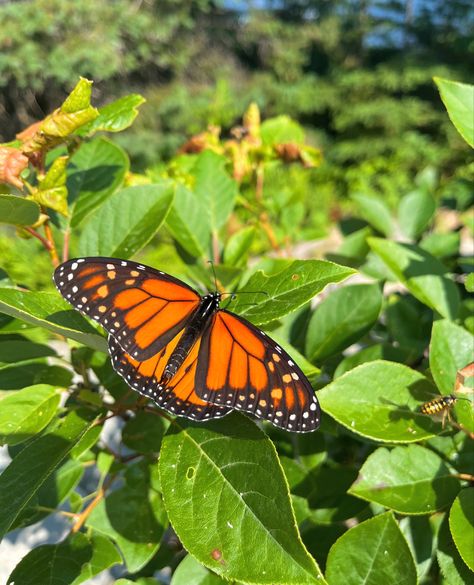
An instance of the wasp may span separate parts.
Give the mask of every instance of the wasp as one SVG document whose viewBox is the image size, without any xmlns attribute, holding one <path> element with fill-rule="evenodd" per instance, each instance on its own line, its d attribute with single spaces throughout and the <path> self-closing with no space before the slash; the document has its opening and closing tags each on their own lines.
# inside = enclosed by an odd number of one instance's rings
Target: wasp
<svg viewBox="0 0 474 585">
<path fill-rule="evenodd" d="M 420 410 L 423 414 L 430 415 L 435 415 L 442 414 L 442 425 L 444 429 L 446 418 L 450 420 L 450 411 L 456 403 L 459 398 L 452 394 L 450 395 L 440 396 L 422 404 Z"/>
</svg>

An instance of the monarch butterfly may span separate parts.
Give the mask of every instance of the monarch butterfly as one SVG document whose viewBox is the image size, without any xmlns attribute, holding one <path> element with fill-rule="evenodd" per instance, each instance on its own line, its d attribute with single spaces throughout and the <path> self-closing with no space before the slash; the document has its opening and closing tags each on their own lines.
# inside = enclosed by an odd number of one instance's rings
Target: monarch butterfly
<svg viewBox="0 0 474 585">
<path fill-rule="evenodd" d="M 221 296 L 218 292 L 201 295 L 185 283 L 159 270 L 130 261 L 98 256 L 69 260 L 55 270 L 54 281 L 60 293 L 73 307 L 97 321 L 108 333 L 109 351 L 114 369 L 120 374 L 131 388 L 150 398 L 162 408 L 176 415 L 200 421 L 223 417 L 234 409 L 250 413 L 288 431 L 311 432 L 319 426 L 320 412 L 318 401 L 308 380 L 290 356 L 270 337 L 240 316 L 219 307 Z"/>
</svg>

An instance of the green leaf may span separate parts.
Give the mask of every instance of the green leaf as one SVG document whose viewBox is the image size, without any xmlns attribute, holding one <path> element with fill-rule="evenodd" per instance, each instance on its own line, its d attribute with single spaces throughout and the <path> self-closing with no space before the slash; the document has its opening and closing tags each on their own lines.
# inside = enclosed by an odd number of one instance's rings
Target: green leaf
<svg viewBox="0 0 474 585">
<path fill-rule="evenodd" d="M 363 348 L 359 351 L 344 358 L 338 365 L 334 373 L 334 378 L 339 377 L 345 373 L 364 363 L 380 360 L 384 360 L 401 363 L 405 363 L 410 355 L 408 350 L 388 344 L 377 344 Z"/>
<path fill-rule="evenodd" d="M 75 340 L 100 351 L 107 351 L 107 342 L 77 311 L 71 310 L 69 305 L 62 299 L 58 293 L 21 291 L 9 288 L 0 288 L 0 312 L 15 317 L 33 325 L 42 327 L 56 333 Z"/>
<path fill-rule="evenodd" d="M 365 335 L 376 322 L 382 306 L 383 297 L 378 284 L 362 284 L 343 287 L 333 292 L 318 305 L 311 318 L 308 328 L 306 343 L 306 352 L 310 359 L 316 362 L 324 361 L 328 357 L 348 347 Z"/>
<path fill-rule="evenodd" d="M 186 549 L 204 565 L 226 578 L 251 583 L 277 583 L 281 585 L 319 583 L 321 578 L 317 565 L 304 548 L 297 530 L 286 483 L 274 446 L 258 427 L 243 416 L 235 414 L 220 421 L 212 421 L 207 426 L 174 422 L 163 441 L 159 464 L 164 501 L 172 525 Z"/>
<path fill-rule="evenodd" d="M 71 227 L 76 227 L 123 184 L 125 177 L 129 170 L 129 161 L 127 155 L 121 148 L 110 141 L 101 137 L 88 142 L 84 142 L 71 158 L 68 165 L 68 171 L 67 186 L 69 194 L 69 200 L 72 207 L 71 216 Z"/>
<path fill-rule="evenodd" d="M 56 211 L 64 216 L 68 215 L 67 195 L 68 193 L 66 185 L 66 168 L 68 161 L 68 155 L 56 158 L 44 178 L 39 183 L 38 187 L 33 191 L 31 196 L 38 204 Z"/>
<path fill-rule="evenodd" d="M 70 459 L 49 476 L 47 480 L 42 484 L 35 496 L 17 517 L 12 527 L 14 529 L 19 527 L 33 524 L 40 521 L 56 510 L 75 488 L 81 479 L 84 473 L 84 466 L 79 462 Z"/>
<path fill-rule="evenodd" d="M 423 190 L 416 190 L 404 196 L 401 200 L 398 209 L 398 217 L 399 223 L 404 234 L 411 238 L 416 238 L 427 228 L 436 210 L 436 204 L 431 194 Z"/>
<path fill-rule="evenodd" d="M 388 237 L 392 233 L 393 229 L 392 218 L 390 210 L 386 204 L 382 199 L 358 193 L 351 196 L 352 200 L 356 202 L 361 216 L 374 228 Z"/>
<path fill-rule="evenodd" d="M 460 244 L 460 236 L 459 232 L 449 232 L 447 233 L 429 233 L 423 238 L 419 244 L 421 248 L 436 258 L 447 258 L 458 255 Z"/>
<path fill-rule="evenodd" d="M 93 535 L 89 537 L 80 533 L 71 536 L 58 544 L 52 545 L 42 545 L 30 551 L 20 562 L 9 577 L 8 584 L 35 585 L 49 585 L 53 583 L 57 585 L 78 585 L 108 568 L 121 562 L 120 555 L 111 542 L 101 536 Z"/>
<path fill-rule="evenodd" d="M 474 293 L 474 273 L 470 273 L 472 274 L 467 275 L 465 282 L 465 287 L 467 292 L 472 293 Z"/>
<path fill-rule="evenodd" d="M 68 136 L 81 126 L 98 117 L 98 110 L 90 105 L 91 91 L 92 81 L 80 77 L 80 80 L 70 94 L 63 103 L 60 108 L 47 117 L 41 125 L 41 132 L 48 136 L 64 138 Z"/>
<path fill-rule="evenodd" d="M 261 137 L 263 144 L 270 146 L 287 143 L 291 143 L 302 144 L 304 141 L 304 132 L 301 126 L 287 115 L 282 115 L 265 120 L 261 125 L 260 130 Z"/>
<path fill-rule="evenodd" d="M 257 233 L 255 226 L 249 226 L 238 231 L 229 238 L 224 250 L 224 263 L 233 266 L 245 266 L 250 248 Z"/>
<path fill-rule="evenodd" d="M 89 579 L 111 567 L 122 563 L 122 559 L 117 549 L 109 539 L 99 534 L 94 534 L 88 536 L 92 549 L 92 556 L 86 563 L 82 565 L 81 571 L 77 578 L 70 585 L 78 585 L 82 583 L 89 583 Z"/>
<path fill-rule="evenodd" d="M 0 337 L 0 364 L 11 363 L 16 363 L 37 358 L 57 356 L 56 352 L 49 346 L 33 342 L 26 339 L 10 339 L 3 341 Z"/>
<path fill-rule="evenodd" d="M 60 399 L 60 394 L 55 387 L 42 384 L 38 384 L 13 393 L 0 400 L 0 444 L 14 445 L 25 441 L 41 431 L 51 421 L 57 410 Z"/>
<path fill-rule="evenodd" d="M 236 181 L 232 179 L 226 170 L 226 159 L 210 150 L 205 150 L 198 157 L 193 172 L 196 179 L 194 190 L 198 199 L 202 204 L 209 219 L 209 224 L 212 231 L 216 232 L 224 225 L 228 218 L 234 207 L 237 194 L 237 185 Z"/>
<path fill-rule="evenodd" d="M 229 582 L 211 572 L 202 565 L 195 559 L 191 555 L 187 555 L 180 563 L 172 576 L 171 585 L 223 585 Z"/>
<path fill-rule="evenodd" d="M 396 276 L 418 300 L 435 310 L 442 316 L 454 319 L 458 313 L 460 300 L 458 288 L 448 274 L 443 264 L 425 251 L 415 245 L 401 244 L 379 238 L 369 238 L 368 241 L 371 248 L 383 261 Z"/>
<path fill-rule="evenodd" d="M 92 424 L 93 416 L 89 411 L 71 411 L 67 416 L 60 420 L 44 434 L 28 443 L 3 472 L 0 478 L 0 538 L 6 533 L 16 518 L 36 493 L 44 482 L 67 455 L 75 444 Z"/>
<path fill-rule="evenodd" d="M 112 132 L 120 132 L 131 126 L 133 122 L 138 114 L 138 107 L 146 101 L 145 98 L 138 94 L 129 94 L 110 103 L 99 109 L 99 115 L 90 123 L 80 128 L 79 135 L 92 135 L 99 131 Z"/>
<path fill-rule="evenodd" d="M 31 200 L 18 196 L 6 194 L 0 194 L 0 222 L 13 225 L 28 226 L 37 222 L 40 214 L 40 208 L 38 204 Z"/>
<path fill-rule="evenodd" d="M 399 524 L 401 530 L 408 543 L 414 559 L 417 570 L 418 582 L 423 582 L 423 579 L 427 576 L 433 561 L 433 557 L 435 553 L 437 544 L 436 538 L 437 536 L 435 523 L 437 519 L 436 515 L 432 517 L 426 515 L 422 516 L 409 516 L 400 519 Z"/>
<path fill-rule="evenodd" d="M 317 260 L 297 260 L 284 263 L 284 268 L 269 276 L 260 270 L 254 273 L 242 287 L 246 295 L 238 295 L 232 306 L 232 310 L 248 319 L 257 325 L 263 324 L 280 318 L 301 306 L 322 290 L 328 284 L 342 281 L 355 272 L 351 269 L 329 262 Z"/>
<path fill-rule="evenodd" d="M 429 514 L 442 509 L 451 503 L 460 489 L 460 481 L 452 475 L 451 471 L 439 456 L 427 448 L 417 445 L 410 445 L 405 447 L 396 447 L 391 450 L 382 447 L 373 452 L 367 459 L 360 470 L 358 478 L 348 491 L 353 495 L 371 502 L 375 502 L 402 514 Z"/>
<path fill-rule="evenodd" d="M 43 545 L 35 548 L 26 555 L 15 568 L 8 580 L 7 585 L 19 584 L 24 585 L 38 585 L 38 583 L 49 585 L 53 583 L 59 585 L 71 585 L 81 573 L 82 566 L 92 558 L 92 549 L 88 540 L 84 534 L 77 534 L 60 543 L 53 545 Z"/>
<path fill-rule="evenodd" d="M 433 77 L 450 118 L 455 127 L 467 143 L 474 148 L 474 86 L 453 81 L 437 77 Z"/>
<path fill-rule="evenodd" d="M 126 485 L 110 493 L 94 510 L 87 521 L 87 525 L 108 536 L 116 542 L 123 556 L 128 569 L 132 573 L 142 568 L 155 554 L 159 547 L 166 525 L 166 516 L 160 494 L 150 487 L 150 469 L 145 465 L 135 465 L 132 470 L 127 471 L 134 476 L 128 476 Z"/>
<path fill-rule="evenodd" d="M 449 585 L 463 585 L 472 584 L 473 580 L 473 574 L 468 568 L 460 556 L 450 533 L 447 514 L 438 532 L 438 541 L 437 558 L 442 574 Z M 469 530 L 472 532 L 472 528 Z"/>
<path fill-rule="evenodd" d="M 122 258 L 129 258 L 146 245 L 162 225 L 171 206 L 173 199 L 173 190 L 170 183 L 166 182 L 160 184 L 129 187 L 121 190 L 111 196 L 107 200 L 87 223 L 81 235 L 78 247 L 80 256 L 106 256 Z"/>
<path fill-rule="evenodd" d="M 434 323 L 433 325 L 429 356 L 431 373 L 436 384 L 442 394 L 450 394 L 453 392 L 456 379 L 456 373 L 472 361 L 472 352 L 474 345 L 474 336 L 463 328 L 448 320 L 441 320 Z"/>
<path fill-rule="evenodd" d="M 183 185 L 177 184 L 175 190 L 174 202 L 167 217 L 167 226 L 172 236 L 187 253 L 196 258 L 209 259 L 209 249 L 211 237 L 211 233 L 210 218 L 205 209 L 204 205 L 193 192 Z"/>
<path fill-rule="evenodd" d="M 125 445 L 131 449 L 143 454 L 150 453 L 158 453 L 160 450 L 162 439 L 167 426 L 165 419 L 156 416 L 154 413 L 139 411 L 126 424 L 122 430 L 122 440 Z"/>
<path fill-rule="evenodd" d="M 373 230 L 369 227 L 365 227 L 354 232 L 346 236 L 337 251 L 337 256 L 353 259 L 364 259 L 370 249 L 367 243 L 367 238 L 373 235 Z"/>
<path fill-rule="evenodd" d="M 412 349 L 412 354 L 417 357 L 421 355 L 428 345 L 431 332 L 432 320 L 432 311 L 422 305 L 410 295 L 391 294 L 386 301 L 385 314 L 386 326 L 392 340 L 400 347 Z"/>
<path fill-rule="evenodd" d="M 474 572 L 474 549 L 473 545 L 474 533 L 474 488 L 470 487 L 461 491 L 451 507 L 449 518 L 449 524 L 452 536 L 459 553 L 468 567 Z"/>
<path fill-rule="evenodd" d="M 385 513 L 370 519 L 352 528 L 340 537 L 330 550 L 327 561 L 326 576 L 329 585 L 416 585 L 417 581 L 416 568 L 408 545 L 391 513 Z"/>
<path fill-rule="evenodd" d="M 422 440 L 434 435 L 437 428 L 434 422 L 419 411 L 421 404 L 433 398 L 436 389 L 422 374 L 401 364 L 383 361 L 373 361 L 357 367 L 338 378 L 317 393 L 323 411 L 330 415 L 341 424 L 353 432 L 375 440 L 399 443 L 409 443 Z"/>
</svg>

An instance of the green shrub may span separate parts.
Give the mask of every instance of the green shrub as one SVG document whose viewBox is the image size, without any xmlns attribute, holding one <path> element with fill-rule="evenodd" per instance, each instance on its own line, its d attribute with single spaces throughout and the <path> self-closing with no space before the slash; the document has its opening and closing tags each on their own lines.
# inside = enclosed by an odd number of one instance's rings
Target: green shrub
<svg viewBox="0 0 474 585">
<path fill-rule="evenodd" d="M 473 237 L 468 195 L 458 188 L 454 206 L 438 196 L 438 178 L 431 168 L 422 171 L 403 197 L 390 202 L 359 185 L 347 209 L 331 208 L 320 151 L 306 144 L 303 128 L 287 115 L 260 121 L 259 109 L 253 103 L 229 140 L 215 126 L 190 138 L 173 158 L 141 175 L 130 172 L 128 154 L 102 133 L 122 131 L 133 123 L 143 98 L 130 94 L 98 110 L 90 104 L 91 83 L 82 78 L 66 101 L 49 116 L 0 149 L 2 249 L 0 292 L 0 438 L 12 459 L 0 477 L 0 529 L 2 536 L 58 512 L 70 522 L 70 531 L 58 544 L 37 546 L 20 561 L 8 580 L 17 584 L 58 582 L 77 585 L 118 564 L 124 569 L 118 584 L 159 584 L 171 571 L 173 585 L 224 582 L 264 584 L 437 583 L 466 583 L 472 580 L 473 470 L 472 350 L 474 329 L 468 259 L 461 255 L 461 238 Z M 316 388 L 324 414 L 319 432 L 294 435 L 234 412 L 224 419 L 199 424 L 167 416 L 138 397 L 112 369 L 103 331 L 71 308 L 47 282 L 54 266 L 70 257 L 98 255 L 140 259 L 162 268 L 198 288 L 246 292 L 231 302 L 232 310 L 267 330 L 289 351 Z M 473 87 L 437 80 L 452 120 L 469 139 Z M 326 225 L 317 208 L 321 203 L 337 222 L 319 258 L 309 239 Z M 442 420 L 421 411 L 425 403 L 453 393 L 457 400 L 448 417 L 441 401 Z M 111 448 L 102 429 L 111 418 L 122 435 L 119 449 Z M 96 483 L 85 492 L 77 487 L 86 469 L 93 469 Z M 214 261 L 216 283 L 206 261 Z"/>
</svg>

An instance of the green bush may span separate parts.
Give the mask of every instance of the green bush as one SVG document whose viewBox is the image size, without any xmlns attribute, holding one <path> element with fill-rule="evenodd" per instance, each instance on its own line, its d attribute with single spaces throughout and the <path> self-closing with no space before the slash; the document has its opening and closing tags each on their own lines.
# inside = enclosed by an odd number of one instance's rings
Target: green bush
<svg viewBox="0 0 474 585">
<path fill-rule="evenodd" d="M 287 115 L 262 120 L 254 103 L 227 140 L 215 126 L 190 138 L 168 163 L 155 166 L 145 174 L 130 173 L 128 154 L 105 134 L 122 131 L 133 123 L 143 99 L 131 94 L 96 110 L 90 103 L 91 83 L 82 78 L 60 108 L 0 148 L 0 218 L 3 223 L 0 295 L 0 438 L 12 459 L 0 477 L 0 535 L 60 513 L 70 524 L 70 531 L 60 543 L 36 547 L 21 560 L 7 581 L 18 585 L 57 582 L 77 585 L 118 564 L 124 571 L 117 585 L 162 583 L 171 572 L 173 585 L 223 582 L 282 585 L 321 583 L 467 583 L 472 581 L 473 555 L 472 457 L 474 430 L 472 371 L 473 322 L 471 264 L 461 253 L 461 238 L 473 238 L 468 196 L 462 187 L 441 199 L 434 169 L 424 169 L 399 201 L 387 202 L 370 191 L 354 192 L 348 209 L 329 209 L 320 152 L 306 143 L 303 128 Z M 71 308 L 47 282 L 55 266 L 70 257 L 98 255 L 137 259 L 155 265 L 203 290 L 243 291 L 229 307 L 266 330 L 290 352 L 315 387 L 324 414 L 320 430 L 310 434 L 292 434 L 234 412 L 223 419 L 200 424 L 166 416 L 131 390 L 112 368 L 103 331 Z M 437 83 L 453 123 L 468 140 L 472 139 L 472 87 L 439 79 Z M 316 214 L 321 199 L 337 223 L 319 256 L 308 239 L 326 222 Z M 122 435 L 119 449 L 111 448 L 102 429 L 111 418 Z M 93 469 L 94 487 L 78 488 L 86 469 Z M 443 418 L 421 412 L 435 398 Z M 452 394 L 458 399 L 448 414 L 440 397 Z M 216 283 L 207 261 L 214 261 Z"/>
</svg>

